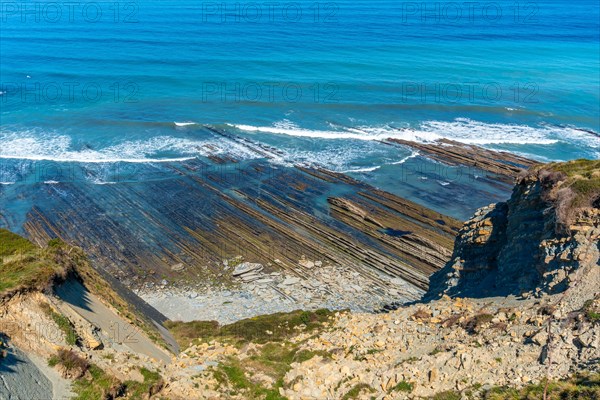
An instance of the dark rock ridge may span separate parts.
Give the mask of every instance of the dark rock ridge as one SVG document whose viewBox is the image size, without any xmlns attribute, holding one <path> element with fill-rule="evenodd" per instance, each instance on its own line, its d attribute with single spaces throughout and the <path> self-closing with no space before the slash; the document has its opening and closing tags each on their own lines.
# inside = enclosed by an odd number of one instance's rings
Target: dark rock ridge
<svg viewBox="0 0 600 400">
<path fill-rule="evenodd" d="M 389 139 L 389 141 L 395 143 L 418 150 L 428 157 L 452 166 L 460 165 L 472 167 L 491 174 L 494 178 L 511 184 L 514 180 L 523 170 L 538 164 L 534 161 L 508 152 L 490 150 L 477 146 L 469 145 L 446 139 L 441 139 L 433 143 L 421 143 L 397 139 Z"/>
<path fill-rule="evenodd" d="M 99 172 L 85 166 L 72 165 L 68 175 L 41 181 L 27 178 L 18 184 L 0 187 L 0 225 L 22 233 L 41 246 L 54 237 L 82 247 L 97 267 L 125 287 L 134 289 L 173 286 L 191 287 L 204 282 L 231 283 L 223 261 L 242 256 L 244 261 L 263 264 L 265 274 L 278 273 L 308 281 L 315 277 L 314 269 L 307 268 L 298 261 L 304 258 L 327 265 L 348 267 L 368 281 L 364 293 L 388 299 L 398 280 L 419 291 L 427 288 L 429 276 L 444 266 L 451 256 L 454 239 L 461 225 L 459 221 L 442 213 L 451 213 L 467 203 L 471 207 L 505 198 L 513 186 L 507 182 L 531 161 L 471 146 L 456 146 L 450 158 L 451 146 L 440 146 L 438 152 L 444 152 L 444 169 L 438 169 L 440 157 L 432 152 L 409 159 L 398 173 L 397 184 L 403 188 L 398 192 L 422 202 L 418 204 L 346 175 L 314 166 L 284 166 L 270 161 L 282 156 L 273 148 L 211 128 L 206 128 L 214 135 L 261 157 L 250 160 L 237 159 L 233 154 L 221 153 L 182 162 L 115 166 L 116 171 Z M 425 183 L 449 179 L 454 178 L 441 192 L 438 185 Z M 403 143 L 385 142 L 390 145 L 405 147 Z M 425 147 L 414 147 L 425 153 Z"/>
<path fill-rule="evenodd" d="M 576 283 L 600 288 L 599 242 L 600 234 L 600 212 L 596 202 L 590 200 L 586 206 L 569 209 L 572 218 L 565 229 L 559 229 L 561 222 L 557 211 L 560 205 L 552 199 L 551 193 L 578 181 L 561 174 L 550 183 L 546 177 L 552 173 L 548 170 L 537 169 L 517 183 L 509 202 L 495 204 L 479 209 L 460 231 L 456 240 L 452 258 L 445 267 L 430 277 L 430 288 L 424 299 L 434 299 L 444 294 L 463 297 L 478 297 L 518 295 L 530 292 L 560 293 Z M 584 186 L 589 189 L 600 172 L 589 171 L 590 178 Z"/>
<path fill-rule="evenodd" d="M 264 264 L 266 272 L 282 271 L 303 279 L 309 279 L 313 271 L 297 266 L 303 256 L 326 264 L 351 266 L 370 280 L 374 292 L 384 290 L 390 283 L 383 276 L 399 278 L 421 289 L 426 289 L 428 276 L 446 263 L 450 256 L 454 237 L 460 226 L 459 221 L 341 174 L 314 168 L 274 168 L 264 161 L 255 161 L 243 166 L 228 165 L 223 171 L 207 168 L 201 161 L 194 160 L 173 167 L 177 175 L 165 179 L 107 185 L 61 183 L 47 187 L 40 185 L 31 197 L 35 205 L 28 214 L 24 229 L 28 236 L 40 244 L 56 237 L 83 247 L 96 264 L 132 287 L 165 279 L 170 282 L 214 279 L 224 280 L 222 260 L 242 255 L 246 261 Z M 405 235 L 389 234 L 406 231 Z"/>
</svg>

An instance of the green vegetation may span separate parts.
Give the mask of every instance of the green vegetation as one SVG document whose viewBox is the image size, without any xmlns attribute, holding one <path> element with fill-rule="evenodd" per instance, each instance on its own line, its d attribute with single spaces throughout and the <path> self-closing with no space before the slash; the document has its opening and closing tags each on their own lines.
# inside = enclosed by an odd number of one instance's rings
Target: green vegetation
<svg viewBox="0 0 600 400">
<path fill-rule="evenodd" d="M 410 383 L 405 381 L 401 381 L 395 385 L 391 390 L 392 391 L 408 392 L 412 392 L 413 388 L 413 385 Z"/>
<path fill-rule="evenodd" d="M 213 375 L 221 387 L 222 386 L 229 385 L 233 390 L 233 394 L 239 391 L 243 391 L 246 397 L 250 399 L 281 400 L 286 399 L 280 395 L 278 388 L 283 386 L 282 378 L 276 382 L 273 388 L 266 388 L 261 385 L 250 380 L 247 375 L 239 360 L 234 358 L 230 358 L 227 363 L 219 365 L 213 372 Z"/>
<path fill-rule="evenodd" d="M 168 322 L 164 325 L 172 332 L 181 347 L 187 347 L 192 341 L 208 342 L 215 340 L 240 345 L 250 342 L 261 344 L 269 342 L 281 342 L 291 337 L 301 329 L 306 333 L 321 328 L 333 313 L 328 310 L 321 309 L 314 311 L 295 311 L 288 313 L 280 313 L 259 316 L 238 321 L 232 324 L 220 326 L 217 321 Z"/>
<path fill-rule="evenodd" d="M 214 378 L 222 385 L 226 385 L 232 388 L 235 392 L 242 391 L 247 398 L 256 399 L 279 400 L 284 398 L 279 393 L 279 388 L 284 388 L 284 377 L 291 368 L 291 364 L 305 362 L 318 355 L 324 358 L 331 358 L 331 354 L 321 351 L 301 350 L 298 345 L 287 342 L 271 342 L 263 345 L 254 351 L 249 357 L 242 360 L 232 357 L 213 370 Z M 252 378 L 257 373 L 271 378 L 274 383 L 271 387 L 266 387 L 260 382 L 254 382 Z"/>
<path fill-rule="evenodd" d="M 590 322 L 596 323 L 600 322 L 600 301 L 592 299 L 588 299 L 584 304 L 582 308 L 582 311 L 586 317 Z"/>
<path fill-rule="evenodd" d="M 593 374 L 585 374 L 577 375 L 568 380 L 562 381 L 552 381 L 548 383 L 548 400 L 577 399 L 600 399 L 600 372 Z M 487 400 L 527 400 L 542 399 L 545 386 L 545 382 L 527 386 L 521 389 L 517 389 L 505 387 L 496 387 L 486 392 L 483 397 Z"/>
<path fill-rule="evenodd" d="M 450 390 L 451 391 L 446 391 L 439 393 L 430 398 L 433 400 L 460 400 L 462 396 L 458 392 Z"/>
<path fill-rule="evenodd" d="M 151 371 L 145 368 L 141 368 L 140 371 L 145 380 L 141 383 L 136 381 L 126 381 L 124 384 L 126 394 L 128 398 L 135 399 L 150 397 L 160 392 L 164 386 L 164 382 L 161 376 L 158 372 Z"/>
<path fill-rule="evenodd" d="M 94 364 L 89 364 L 89 366 L 86 361 L 86 373 L 76 378 L 73 383 L 72 388 L 76 396 L 73 400 L 89 400 L 121 398 L 132 399 L 141 399 L 148 398 L 160 392 L 165 383 L 159 373 L 151 371 L 145 368 L 140 368 L 140 372 L 144 378 L 144 382 L 130 381 L 122 382 L 110 375 Z M 49 365 L 53 366 L 59 363 L 64 363 L 60 359 L 62 356 L 60 354 L 50 359 Z"/>
<path fill-rule="evenodd" d="M 589 179 L 600 179 L 600 160 L 577 159 L 572 161 L 560 163 L 551 163 L 544 166 L 542 168 L 563 173 L 569 178 L 576 177 L 581 177 Z"/>
<path fill-rule="evenodd" d="M 65 335 L 66 343 L 70 345 L 76 345 L 78 337 L 74 328 L 69 319 L 62 315 L 54 311 L 49 305 L 44 303 L 40 305 L 41 309 L 52 319 L 63 332 Z"/>
<path fill-rule="evenodd" d="M 144 331 L 150 339 L 166 348 L 166 344 L 153 324 L 134 309 L 134 307 L 117 294 L 110 284 L 92 267 L 82 249 L 67 244 L 58 239 L 50 240 L 46 248 L 38 248 L 25 239 L 9 231 L 0 229 L 0 293 L 0 298 L 11 294 L 15 292 L 33 290 L 43 290 L 51 287 L 54 282 L 64 280 L 70 273 L 75 278 L 81 280 L 88 290 L 115 307 L 119 314 Z M 68 343 L 73 345 L 76 337 L 72 335 L 70 324 L 67 319 L 60 315 L 49 314 L 66 334 Z"/>
<path fill-rule="evenodd" d="M 125 387 L 119 380 L 107 374 L 101 369 L 93 364 L 89 367 L 87 375 L 73 382 L 72 388 L 76 395 L 75 400 L 92 400 L 112 398 L 122 397 L 125 392 Z"/>
<path fill-rule="evenodd" d="M 581 159 L 563 163 L 552 163 L 539 166 L 533 169 L 530 174 L 539 178 L 545 188 L 544 198 L 548 201 L 554 203 L 557 217 L 557 228 L 564 230 L 572 223 L 578 209 L 589 207 L 600 207 L 600 161 Z"/>
<path fill-rule="evenodd" d="M 64 276 L 65 272 L 64 268 L 48 259 L 47 252 L 42 249 L 37 248 L 31 243 L 25 239 L 7 230 L 0 229 L 0 275 L 2 278 L 0 281 L 0 297 L 15 291 L 42 289 L 47 288 L 57 276 Z"/>
<path fill-rule="evenodd" d="M 437 346 L 428 354 L 432 356 L 440 353 L 444 351 L 440 346 Z"/>
<path fill-rule="evenodd" d="M 342 400 L 345 400 L 356 399 L 365 391 L 372 393 L 376 391 L 369 385 L 365 383 L 360 383 L 351 388 L 342 398 Z"/>
<path fill-rule="evenodd" d="M 48 361 L 48 365 L 52 367 L 57 365 L 61 365 L 69 374 L 75 378 L 78 378 L 84 375 L 88 370 L 90 366 L 86 359 L 82 358 L 78 354 L 71 350 L 63 349 L 59 349 L 56 355 L 52 356 Z"/>
<path fill-rule="evenodd" d="M 22 254 L 26 254 L 34 252 L 36 248 L 32 243 L 18 235 L 4 229 L 0 229 L 0 257 L 4 257 Z"/>
</svg>

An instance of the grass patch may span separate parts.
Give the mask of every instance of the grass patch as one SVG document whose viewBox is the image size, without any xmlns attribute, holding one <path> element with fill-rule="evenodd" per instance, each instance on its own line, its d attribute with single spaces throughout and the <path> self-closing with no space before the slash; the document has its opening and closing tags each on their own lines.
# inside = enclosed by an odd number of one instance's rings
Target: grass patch
<svg viewBox="0 0 600 400">
<path fill-rule="evenodd" d="M 90 364 L 86 375 L 75 380 L 72 385 L 72 389 L 76 395 L 74 400 L 91 400 L 120 398 L 133 399 L 147 399 L 159 393 L 164 386 L 164 382 L 159 373 L 144 368 L 140 368 L 140 372 L 144 378 L 143 382 L 131 381 L 122 382 L 110 375 L 94 364 Z"/>
<path fill-rule="evenodd" d="M 122 397 L 125 392 L 125 387 L 119 380 L 107 374 L 100 368 L 93 364 L 89 368 L 88 373 L 85 377 L 75 380 L 72 385 L 72 389 L 76 395 L 74 400 L 92 400 L 112 398 Z"/>
<path fill-rule="evenodd" d="M 67 373 L 74 378 L 78 378 L 84 375 L 88 370 L 90 366 L 87 360 L 79 356 L 78 354 L 71 350 L 63 349 L 59 349 L 56 355 L 52 356 L 48 361 L 48 366 L 54 367 L 58 365 L 62 366 Z"/>
<path fill-rule="evenodd" d="M 412 392 L 413 388 L 413 385 L 410 383 L 405 381 L 401 381 L 395 385 L 391 390 L 392 391 L 408 392 Z"/>
<path fill-rule="evenodd" d="M 362 392 L 368 391 L 366 392 L 371 393 L 375 392 L 375 390 L 369 385 L 365 383 L 359 383 L 350 389 L 341 399 L 343 400 L 358 399 Z"/>
<path fill-rule="evenodd" d="M 580 159 L 561 163 L 549 163 L 542 168 L 563 173 L 569 178 L 577 177 L 581 177 L 589 179 L 600 178 L 597 173 L 600 171 L 600 160 L 594 160 Z"/>
<path fill-rule="evenodd" d="M 300 328 L 306 333 L 322 327 L 323 323 L 327 322 L 334 313 L 328 310 L 322 309 L 314 311 L 295 311 L 288 313 L 279 313 L 268 315 L 263 315 L 238 321 L 228 325 L 220 325 L 215 321 L 174 322 L 170 320 L 164 324 L 172 333 L 182 347 L 186 347 L 195 340 L 206 342 L 214 340 L 240 345 L 250 342 L 260 344 L 284 341 L 297 333 Z"/>
<path fill-rule="evenodd" d="M 597 323 L 600 322 L 600 310 L 597 302 L 593 299 L 588 299 L 584 304 L 582 308 L 582 311 L 588 320 L 593 323 Z"/>
<path fill-rule="evenodd" d="M 548 400 L 577 399 L 585 400 L 592 399 L 600 399 L 600 372 L 593 374 L 579 374 L 567 380 L 559 381 L 552 381 L 548 383 Z M 519 399 L 528 400 L 541 399 L 543 396 L 545 382 L 533 385 L 529 385 L 521 389 L 517 389 L 506 387 L 496 387 L 489 390 L 484 394 L 484 399 L 489 400 L 515 400 Z"/>
<path fill-rule="evenodd" d="M 450 391 L 446 391 L 438 393 L 431 397 L 432 400 L 461 400 L 461 394 L 455 391 L 449 390 Z"/>
<path fill-rule="evenodd" d="M 575 218 L 580 208 L 600 207 L 600 161 L 580 159 L 563 163 L 550 163 L 534 168 L 529 172 L 529 176 L 539 179 L 544 189 L 543 196 L 545 200 L 554 204 L 556 214 L 557 230 L 566 231 Z"/>
<path fill-rule="evenodd" d="M 4 229 L 0 229 L 0 258 L 15 255 L 21 255 L 30 253 L 35 252 L 36 248 L 33 244 L 26 239 L 14 233 Z"/>
<path fill-rule="evenodd" d="M 281 377 L 272 388 L 267 388 L 250 380 L 247 375 L 245 369 L 240 363 L 240 361 L 234 358 L 229 358 L 227 362 L 218 366 L 214 369 L 213 374 L 220 387 L 227 386 L 231 387 L 234 393 L 243 392 L 246 398 L 253 399 L 278 400 L 285 400 L 287 399 L 279 394 L 279 387 L 283 387 L 283 381 Z"/>
<path fill-rule="evenodd" d="M 132 399 L 150 398 L 161 391 L 164 386 L 164 382 L 161 376 L 158 372 L 151 371 L 145 368 L 140 368 L 140 372 L 144 378 L 144 382 L 130 381 L 126 381 L 124 384 L 126 396 Z"/>
<path fill-rule="evenodd" d="M 286 342 L 270 342 L 259 347 L 247 358 L 242 360 L 232 357 L 214 369 L 213 374 L 219 385 L 231 387 L 235 392 L 242 392 L 246 398 L 257 399 L 278 400 L 285 399 L 279 393 L 279 389 L 284 387 L 284 377 L 291 368 L 291 363 L 301 363 L 309 360 L 318 355 L 324 358 L 330 358 L 331 354 L 321 351 L 316 351 L 301 349 L 296 345 Z M 263 382 L 257 382 L 251 378 L 258 374 L 272 378 L 273 385 L 267 385 Z M 291 382 L 288 386 L 292 386 L 296 382 Z"/>
<path fill-rule="evenodd" d="M 44 313 L 52 319 L 63 332 L 65 335 L 66 343 L 70 345 L 76 345 L 77 343 L 78 337 L 74 328 L 69 319 L 62 315 L 56 312 L 47 304 L 43 302 L 40 306 Z"/>
<path fill-rule="evenodd" d="M 65 274 L 64 268 L 50 260 L 46 256 L 46 252 L 35 246 L 27 240 L 7 230 L 0 229 L 0 275 L 2 278 L 0 281 L 0 295 L 9 294 L 14 291 L 27 290 L 42 290 L 49 286 L 56 276 Z"/>
</svg>

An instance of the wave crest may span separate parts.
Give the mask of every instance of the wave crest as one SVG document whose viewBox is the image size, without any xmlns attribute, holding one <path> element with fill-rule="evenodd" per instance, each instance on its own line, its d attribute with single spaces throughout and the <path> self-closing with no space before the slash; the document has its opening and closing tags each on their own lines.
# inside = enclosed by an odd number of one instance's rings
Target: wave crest
<svg viewBox="0 0 600 400">
<path fill-rule="evenodd" d="M 466 144 L 481 145 L 508 144 L 519 145 L 526 144 L 551 145 L 565 140 L 582 141 L 587 145 L 594 148 L 600 148 L 600 139 L 579 129 L 568 127 L 560 127 L 547 125 L 535 126 L 494 123 L 486 123 L 463 118 L 458 118 L 451 122 L 443 121 L 424 121 L 416 128 L 387 125 L 375 127 L 366 126 L 352 127 L 343 127 L 338 130 L 316 130 L 304 129 L 285 121 L 270 127 L 245 125 L 229 125 L 243 131 L 285 135 L 299 137 L 329 139 L 344 139 L 374 141 L 383 141 L 389 139 L 397 139 L 420 142 L 431 142 L 443 139 L 448 139 Z"/>
</svg>

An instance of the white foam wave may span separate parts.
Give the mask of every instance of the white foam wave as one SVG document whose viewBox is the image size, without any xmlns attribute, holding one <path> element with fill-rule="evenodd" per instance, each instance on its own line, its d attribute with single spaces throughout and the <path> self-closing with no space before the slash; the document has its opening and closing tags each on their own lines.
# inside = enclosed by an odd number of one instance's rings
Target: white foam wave
<svg viewBox="0 0 600 400">
<path fill-rule="evenodd" d="M 205 143 L 169 137 L 157 137 L 144 141 L 131 141 L 97 150 L 87 148 L 80 150 L 73 149 L 71 138 L 65 135 L 43 134 L 27 132 L 16 132 L 10 133 L 0 132 L 0 159 L 18 159 L 36 161 L 74 162 L 87 163 L 114 163 L 118 162 L 135 163 L 153 163 L 186 161 L 203 152 L 201 146 Z M 157 157 L 160 152 L 183 154 L 189 154 L 184 157 Z"/>
<path fill-rule="evenodd" d="M 334 139 L 346 139 L 368 141 L 382 141 L 392 137 L 404 138 L 405 140 L 422 141 L 433 141 L 442 137 L 431 133 L 416 134 L 404 133 L 400 136 L 399 133 L 388 130 L 373 128 L 346 128 L 346 130 L 317 130 L 303 129 L 296 126 L 286 126 L 260 127 L 248 125 L 229 125 L 238 129 L 250 132 L 255 132 L 276 134 L 307 138 Z"/>
<path fill-rule="evenodd" d="M 372 167 L 360 168 L 355 169 L 351 169 L 343 171 L 340 172 L 344 173 L 348 173 L 367 172 L 372 172 L 381 168 L 381 166 L 376 166 Z"/>
<path fill-rule="evenodd" d="M 241 130 L 252 132 L 256 132 L 286 135 L 300 137 L 331 139 L 346 139 L 369 140 L 373 140 L 373 138 L 367 137 L 365 135 L 361 135 L 349 132 L 337 131 L 324 131 L 294 128 L 270 127 L 259 127 L 247 125 L 230 125 Z"/>
<path fill-rule="evenodd" d="M 411 154 L 412 155 L 407 156 L 400 160 L 396 162 L 392 162 L 391 165 L 396 165 L 403 164 L 407 161 L 420 155 L 418 151 L 416 151 Z"/>
<path fill-rule="evenodd" d="M 15 184 L 15 182 L 0 182 L 0 185 L 11 185 Z"/>
<path fill-rule="evenodd" d="M 420 142 L 431 142 L 445 138 L 466 144 L 485 145 L 511 144 L 516 145 L 526 144 L 549 145 L 564 141 L 576 142 L 594 148 L 600 148 L 600 138 L 594 136 L 574 128 L 550 126 L 532 126 L 512 124 L 485 123 L 464 118 L 459 118 L 451 122 L 441 121 L 428 121 L 421 123 L 418 128 L 399 128 L 388 125 L 375 127 L 369 126 L 362 126 L 351 128 L 341 128 L 337 130 L 313 130 L 301 128 L 287 121 L 270 126 L 230 125 L 238 129 L 249 132 L 256 132 L 310 138 L 333 139 L 344 139 L 370 141 L 382 141 L 388 139 L 397 139 Z"/>
<path fill-rule="evenodd" d="M 180 127 L 184 127 L 188 126 L 197 125 L 197 123 L 195 122 L 190 121 L 188 122 L 174 122 L 175 126 Z"/>
<path fill-rule="evenodd" d="M 381 165 L 377 165 L 377 166 L 352 169 L 341 171 L 343 173 L 347 173 L 368 172 L 373 172 L 383 167 Z M 419 156 L 419 152 L 416 151 L 411 154 L 405 157 L 398 161 L 393 162 L 384 164 L 385 165 L 398 165 L 403 164 L 407 161 L 418 156 Z"/>
</svg>

